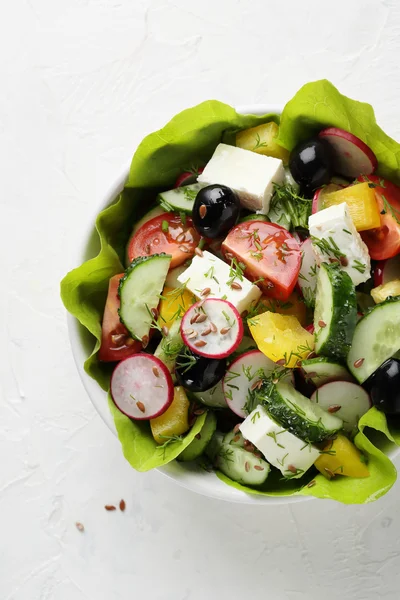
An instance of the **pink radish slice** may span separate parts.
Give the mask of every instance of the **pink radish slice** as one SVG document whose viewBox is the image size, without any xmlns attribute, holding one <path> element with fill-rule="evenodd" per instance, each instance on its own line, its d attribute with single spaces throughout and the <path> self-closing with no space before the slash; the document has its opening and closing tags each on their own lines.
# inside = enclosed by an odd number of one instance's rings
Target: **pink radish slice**
<svg viewBox="0 0 400 600">
<path fill-rule="evenodd" d="M 198 175 L 199 175 L 203 172 L 204 168 L 200 167 L 202 168 L 198 168 L 196 172 L 184 172 L 178 176 L 174 185 L 174 189 L 175 188 L 191 184 L 196 182 L 197 180 Z"/>
<path fill-rule="evenodd" d="M 137 420 L 148 420 L 156 417 L 165 412 L 172 402 L 174 395 L 174 388 L 172 378 L 166 366 L 158 358 L 149 354 L 141 353 L 132 356 L 118 363 L 112 374 L 110 391 L 114 402 L 119 410 L 128 417 Z"/>
<path fill-rule="evenodd" d="M 316 262 L 316 257 L 313 248 L 311 238 L 307 238 L 301 245 L 302 261 L 298 279 L 298 284 L 305 299 L 311 304 L 315 298 L 318 272 L 319 268 Z"/>
<path fill-rule="evenodd" d="M 400 255 L 395 256 L 395 257 L 382 261 L 377 262 L 374 273 L 374 283 L 375 287 L 395 280 L 400 278 Z"/>
<path fill-rule="evenodd" d="M 194 353 L 204 357 L 213 358 L 225 358 L 235 351 L 243 339 L 243 322 L 236 308 L 228 301 L 216 298 L 209 298 L 193 304 L 183 316 L 181 324 L 181 334 L 184 342 Z"/>
<path fill-rule="evenodd" d="M 334 414 L 343 420 L 343 427 L 345 431 L 352 432 L 357 425 L 359 420 L 372 406 L 370 398 L 367 392 L 360 386 L 354 383 L 343 381 L 333 381 L 325 384 L 318 388 L 311 396 L 311 401 L 319 404 L 319 406 L 328 412 Z"/>
<path fill-rule="evenodd" d="M 315 329 L 313 324 L 308 325 L 305 329 L 309 332 L 309 333 L 314 334 Z"/>
<path fill-rule="evenodd" d="M 243 419 L 247 417 L 247 413 L 244 409 L 249 393 L 263 375 L 267 377 L 277 369 L 277 365 L 271 360 L 258 350 L 251 350 L 241 355 L 231 364 L 222 381 L 225 398 L 230 409 L 237 415 Z"/>
<path fill-rule="evenodd" d="M 328 194 L 332 193 L 341 189 L 346 186 L 337 184 L 331 183 L 316 190 L 313 197 L 312 206 L 312 215 L 324 209 L 325 208 L 324 203 L 324 197 Z"/>
<path fill-rule="evenodd" d="M 320 132 L 318 136 L 328 141 L 334 152 L 334 167 L 336 172 L 344 176 L 354 178 L 362 174 L 368 175 L 374 172 L 377 167 L 377 160 L 371 149 L 361 140 L 352 134 L 341 129 L 333 127 L 330 127 Z"/>
</svg>

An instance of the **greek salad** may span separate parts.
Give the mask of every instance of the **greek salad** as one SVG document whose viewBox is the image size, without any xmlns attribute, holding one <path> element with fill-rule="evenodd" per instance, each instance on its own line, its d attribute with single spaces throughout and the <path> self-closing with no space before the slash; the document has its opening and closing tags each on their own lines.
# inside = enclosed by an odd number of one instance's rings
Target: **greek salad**
<svg viewBox="0 0 400 600">
<path fill-rule="evenodd" d="M 400 187 L 376 174 L 377 160 L 371 149 L 355 135 L 335 127 L 324 128 L 289 152 L 276 142 L 280 127 L 273 121 L 239 131 L 233 144 L 219 143 L 205 166 L 180 174 L 173 189 L 160 192 L 148 213 L 136 223 L 126 246 L 126 271 L 111 277 L 103 318 L 99 360 L 114 364 L 110 391 L 117 409 L 132 420 L 145 422 L 160 450 L 184 437 L 201 415 L 206 415 L 200 431 L 176 459 L 180 461 L 196 461 L 208 469 L 216 469 L 232 480 L 249 487 L 268 486 L 268 479 L 277 474 L 284 483 L 298 478 L 308 487 L 315 485 L 318 472 L 328 479 L 370 477 L 367 458 L 353 442 L 360 419 L 373 405 L 393 420 L 400 412 Z"/>
</svg>

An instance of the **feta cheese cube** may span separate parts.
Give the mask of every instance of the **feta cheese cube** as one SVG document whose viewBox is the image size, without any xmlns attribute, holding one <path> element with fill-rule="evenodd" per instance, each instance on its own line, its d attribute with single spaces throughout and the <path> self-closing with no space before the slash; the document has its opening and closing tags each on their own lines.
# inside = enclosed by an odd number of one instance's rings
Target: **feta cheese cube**
<svg viewBox="0 0 400 600">
<path fill-rule="evenodd" d="M 252 411 L 239 428 L 245 439 L 249 440 L 265 457 L 268 462 L 280 470 L 285 477 L 290 477 L 299 478 L 311 467 L 320 455 L 320 450 L 298 438 L 273 420 L 268 414 L 264 407 L 259 405 Z M 296 470 L 296 473 L 293 472 L 293 466 Z"/>
<path fill-rule="evenodd" d="M 313 248 L 316 255 L 318 264 L 322 262 L 328 262 L 330 258 L 338 258 L 338 250 L 342 257 L 341 262 L 343 270 L 347 272 L 356 286 L 370 278 L 371 265 L 368 249 L 354 225 L 345 202 L 322 210 L 309 216 L 309 228 L 313 243 Z"/>
<path fill-rule="evenodd" d="M 281 184 L 285 177 L 285 171 L 281 160 L 252 152 L 248 150 L 220 143 L 217 147 L 212 157 L 207 164 L 202 174 L 198 176 L 198 181 L 207 185 L 212 184 L 223 184 L 234 190 L 238 195 L 243 206 L 255 212 L 265 214 L 269 213 L 270 201 L 274 191 L 273 183 Z"/>
<path fill-rule="evenodd" d="M 232 289 L 228 283 L 232 278 L 232 274 L 231 267 L 226 263 L 206 250 L 201 257 L 196 255 L 193 259 L 191 265 L 183 272 L 178 276 L 178 280 L 181 284 L 186 283 L 187 289 L 199 298 L 202 298 L 201 293 L 206 287 L 211 290 L 207 297 L 213 297 L 228 300 L 241 313 L 248 309 L 252 303 L 257 301 L 261 295 L 261 290 L 245 278 L 241 279 L 236 277 L 235 282 L 240 283 L 241 289 Z"/>
</svg>

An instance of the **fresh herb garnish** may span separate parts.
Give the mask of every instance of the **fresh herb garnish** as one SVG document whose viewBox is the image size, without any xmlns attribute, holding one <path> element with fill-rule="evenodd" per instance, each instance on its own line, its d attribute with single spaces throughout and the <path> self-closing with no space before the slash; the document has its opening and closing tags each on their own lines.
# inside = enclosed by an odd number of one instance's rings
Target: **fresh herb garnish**
<svg viewBox="0 0 400 600">
<path fill-rule="evenodd" d="M 180 371 L 181 369 L 183 374 L 185 373 L 197 363 L 196 359 L 191 353 L 189 349 L 185 346 L 183 351 L 178 356 L 176 365 Z"/>
<path fill-rule="evenodd" d="M 355 260 L 353 264 L 353 268 L 360 272 L 361 274 L 365 273 L 367 267 L 366 264 L 361 263 L 359 260 Z"/>
<path fill-rule="evenodd" d="M 169 226 L 168 221 L 164 220 L 162 222 L 162 227 L 161 225 L 162 230 L 164 233 L 168 233 L 169 229 Z"/>
<path fill-rule="evenodd" d="M 324 238 L 320 239 L 311 235 L 312 243 L 320 249 L 322 253 L 328 256 L 332 256 L 339 260 L 347 256 L 340 250 L 335 241 L 331 236 L 327 239 Z"/>
<path fill-rule="evenodd" d="M 260 418 L 261 416 L 260 417 L 260 412 L 258 411 L 256 411 L 251 418 L 252 423 L 254 424 L 256 420 Z"/>
<path fill-rule="evenodd" d="M 226 285 L 230 286 L 235 280 L 236 279 L 240 279 L 238 280 L 243 281 L 244 277 L 244 273 L 245 265 L 237 260 L 236 258 L 232 258 L 231 261 L 229 274 L 229 278 Z"/>
<path fill-rule="evenodd" d="M 280 209 L 285 215 L 291 225 L 291 229 L 296 228 L 308 229 L 308 219 L 311 214 L 312 200 L 305 198 L 297 193 L 293 186 L 286 184 L 281 185 L 277 184 L 274 184 L 274 194 L 271 203 L 270 209 L 276 212 Z"/>
<path fill-rule="evenodd" d="M 259 133 L 256 133 L 255 136 L 255 141 L 256 139 L 255 145 L 252 149 L 252 151 L 256 151 L 258 149 L 263 147 L 267 147 L 268 145 L 264 140 L 262 143 Z"/>
</svg>

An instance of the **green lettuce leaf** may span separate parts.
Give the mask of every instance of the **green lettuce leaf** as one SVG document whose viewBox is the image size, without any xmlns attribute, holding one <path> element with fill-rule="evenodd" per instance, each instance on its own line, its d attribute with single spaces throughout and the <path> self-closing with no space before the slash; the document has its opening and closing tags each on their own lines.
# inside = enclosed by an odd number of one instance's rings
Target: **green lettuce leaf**
<svg viewBox="0 0 400 600">
<path fill-rule="evenodd" d="M 280 123 L 277 115 L 266 115 L 262 117 L 238 115 L 232 107 L 216 101 L 208 101 L 178 114 L 162 129 L 146 137 L 139 146 L 133 158 L 125 188 L 112 204 L 100 213 L 96 221 L 96 230 L 101 249 L 97 255 L 66 275 L 61 284 L 61 296 L 66 308 L 81 324 L 91 337 L 93 350 L 85 363 L 85 371 L 108 392 L 112 366 L 99 361 L 97 356 L 101 335 L 101 323 L 110 276 L 124 271 L 125 247 L 133 226 L 152 206 L 159 191 L 170 188 L 179 174 L 205 164 L 219 142 L 234 143 L 234 132 L 271 120 Z M 377 126 L 371 106 L 343 97 L 329 81 L 318 81 L 304 86 L 286 106 L 282 114 L 279 142 L 290 150 L 299 142 L 309 137 L 323 127 L 332 125 L 347 129 L 365 141 L 374 151 L 379 161 L 379 173 L 393 180 L 397 179 L 400 159 L 400 145 L 390 138 Z M 391 425 L 387 427 L 386 418 L 373 408 L 360 422 L 360 431 L 355 440 L 359 448 L 366 454 L 371 476 L 362 480 L 340 478 L 330 481 L 316 474 L 316 485 L 310 488 L 295 480 L 283 483 L 278 472 L 271 473 L 265 489 L 251 489 L 231 481 L 219 472 L 218 476 L 228 484 L 249 493 L 272 495 L 309 495 L 336 500 L 347 503 L 364 503 L 380 497 L 392 486 L 396 478 L 396 471 L 391 462 L 379 448 L 394 441 L 400 445 L 400 431 Z M 125 457 L 136 470 L 143 471 L 163 465 L 176 458 L 201 429 L 206 415 L 199 417 L 191 431 L 180 441 L 173 442 L 161 450 L 154 441 L 147 423 L 133 421 L 121 414 L 109 397 L 109 404 Z"/>
<path fill-rule="evenodd" d="M 378 173 L 394 182 L 400 181 L 400 145 L 382 131 L 376 122 L 374 111 L 371 105 L 350 99 L 343 95 L 327 80 L 323 80 L 305 84 L 285 106 L 281 118 L 279 141 L 287 150 L 292 150 L 299 142 L 304 141 L 323 128 L 330 126 L 341 128 L 354 134 L 366 143 L 374 151 L 379 163 Z"/>
</svg>

